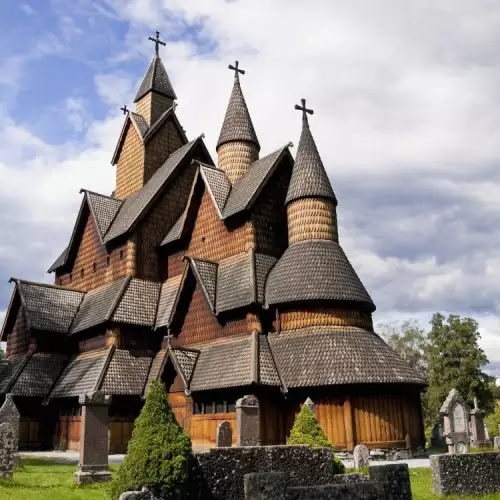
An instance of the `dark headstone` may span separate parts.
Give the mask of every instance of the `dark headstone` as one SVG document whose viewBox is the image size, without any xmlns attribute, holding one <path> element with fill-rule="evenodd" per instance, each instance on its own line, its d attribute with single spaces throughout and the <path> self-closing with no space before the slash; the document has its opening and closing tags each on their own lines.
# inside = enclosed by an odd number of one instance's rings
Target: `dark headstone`
<svg viewBox="0 0 500 500">
<path fill-rule="evenodd" d="M 285 473 L 279 472 L 268 472 L 266 473 L 252 473 L 244 475 L 244 490 L 245 500 L 286 500 L 287 481 L 287 477 Z"/>
<path fill-rule="evenodd" d="M 75 479 L 77 483 L 82 484 L 108 481 L 112 478 L 108 468 L 108 408 L 111 403 L 111 397 L 101 392 L 96 392 L 88 395 L 80 395 L 79 402 L 82 406 L 81 434 L 80 439 L 80 456 L 78 470 L 75 474 Z"/>
<path fill-rule="evenodd" d="M 377 482 L 385 482 L 388 498 L 395 500 L 412 500 L 412 496 L 410 479 L 408 465 L 406 464 L 387 464 L 389 465 L 369 466 L 369 475 L 371 479 Z"/>
<path fill-rule="evenodd" d="M 471 422 L 471 442 L 474 446 L 479 447 L 489 444 L 489 441 L 486 435 L 484 422 L 485 410 L 479 409 L 478 405 L 477 398 L 474 398 L 474 409 L 470 412 Z"/>
<path fill-rule="evenodd" d="M 216 432 L 216 448 L 231 447 L 232 445 L 232 428 L 231 424 L 227 421 L 222 421 L 218 426 Z"/>
<path fill-rule="evenodd" d="M 237 435 L 236 442 L 236 446 L 260 446 L 260 412 L 258 399 L 252 395 L 248 395 L 236 401 L 236 429 Z"/>
</svg>

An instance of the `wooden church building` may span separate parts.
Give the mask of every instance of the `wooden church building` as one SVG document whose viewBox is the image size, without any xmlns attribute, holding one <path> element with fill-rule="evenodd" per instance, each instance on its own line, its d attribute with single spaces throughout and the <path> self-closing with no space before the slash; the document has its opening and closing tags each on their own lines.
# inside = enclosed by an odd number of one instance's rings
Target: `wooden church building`
<svg viewBox="0 0 500 500">
<path fill-rule="evenodd" d="M 155 36 L 156 52 L 135 97 L 136 111 L 124 109 L 124 122 L 111 162 L 116 168 L 116 187 L 111 195 L 81 189 L 82 201 L 68 245 L 48 270 L 55 275 L 53 285 L 12 278 L 13 290 L 0 339 L 7 343 L 6 360 L 0 363 L 0 394 L 12 393 L 22 415 L 20 443 L 23 448 L 79 449 L 80 419 L 79 395 L 101 390 L 113 397 L 110 412 L 111 452 L 124 452 L 150 382 L 160 378 L 169 389 L 172 409 L 197 446 L 213 446 L 217 424 L 224 420 L 235 423 L 235 401 L 246 394 L 255 394 L 261 405 L 261 439 L 263 444 L 285 443 L 297 411 L 308 396 L 316 403 L 317 418 L 336 449 L 352 450 L 357 443 L 386 448 L 416 448 L 424 445 L 420 393 L 426 382 L 373 331 L 372 315 L 376 307 L 338 242 L 337 199 L 312 136 L 304 100 L 301 105 L 302 129 L 294 160 L 288 143 L 263 154 L 241 87 L 238 63 L 233 66 L 234 82 L 216 148 L 216 161 L 209 155 L 202 136 L 189 140 L 176 115 L 176 94 L 158 51 L 160 40 Z"/>
</svg>

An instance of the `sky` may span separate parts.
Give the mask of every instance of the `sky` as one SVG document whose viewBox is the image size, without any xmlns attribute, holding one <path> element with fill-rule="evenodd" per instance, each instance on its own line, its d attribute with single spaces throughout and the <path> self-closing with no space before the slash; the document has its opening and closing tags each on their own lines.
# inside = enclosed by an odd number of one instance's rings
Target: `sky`
<svg viewBox="0 0 500 500">
<path fill-rule="evenodd" d="M 52 283 L 46 271 L 68 242 L 81 200 L 80 188 L 111 194 L 116 173 L 110 162 L 124 118 L 119 108 L 125 104 L 133 109 L 133 98 L 155 50 L 148 38 L 158 29 L 167 44 L 160 52 L 178 98 L 177 114 L 190 139 L 202 133 L 213 156 L 234 76 L 226 67 L 237 59 L 246 73 L 240 80 L 264 155 L 291 141 L 298 144 L 302 117 L 293 107 L 303 97 L 315 112 L 309 121 L 337 198 L 340 242 L 377 306 L 375 324 L 416 318 L 425 329 L 434 311 L 473 316 L 480 324 L 481 344 L 491 362 L 490 370 L 500 373 L 500 3 L 496 0 L 291 0 L 93 0 L 0 0 L 0 321 L 4 315 L 12 289 L 10 276 Z"/>
</svg>

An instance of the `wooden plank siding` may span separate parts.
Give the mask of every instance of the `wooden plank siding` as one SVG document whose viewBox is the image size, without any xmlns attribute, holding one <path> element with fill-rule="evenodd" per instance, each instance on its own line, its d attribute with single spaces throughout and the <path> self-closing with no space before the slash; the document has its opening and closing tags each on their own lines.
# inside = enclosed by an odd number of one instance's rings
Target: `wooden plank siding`
<svg viewBox="0 0 500 500">
<path fill-rule="evenodd" d="M 219 424 L 224 421 L 228 421 L 231 425 L 233 429 L 233 446 L 236 442 L 236 413 L 220 413 L 216 414 L 192 415 L 191 419 L 190 432 L 191 439 L 194 445 L 210 447 L 215 447 L 216 429 Z"/>
</svg>

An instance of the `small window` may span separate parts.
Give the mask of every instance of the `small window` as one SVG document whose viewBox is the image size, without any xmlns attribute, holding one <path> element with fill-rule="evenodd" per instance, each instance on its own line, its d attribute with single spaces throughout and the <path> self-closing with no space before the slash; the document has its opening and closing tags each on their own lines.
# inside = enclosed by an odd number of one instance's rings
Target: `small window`
<svg viewBox="0 0 500 500">
<path fill-rule="evenodd" d="M 95 273 L 97 269 L 97 266 L 95 262 L 93 264 L 93 272 Z"/>
<path fill-rule="evenodd" d="M 229 413 L 236 412 L 236 406 L 235 402 L 233 403 L 229 403 L 228 401 L 227 406 L 227 412 Z"/>
<path fill-rule="evenodd" d="M 119 253 L 120 257 L 120 260 L 123 260 L 124 253 L 123 250 L 120 250 L 120 255 Z"/>
<path fill-rule="evenodd" d="M 205 413 L 208 414 L 214 414 L 215 412 L 215 403 L 208 403 L 206 404 L 205 405 Z"/>
<path fill-rule="evenodd" d="M 193 414 L 198 415 L 198 414 L 202 414 L 202 410 L 203 410 L 201 402 L 193 401 Z"/>
<path fill-rule="evenodd" d="M 220 402 L 216 402 L 215 407 L 215 413 L 225 413 L 226 411 L 226 406 L 225 402 L 218 401 Z"/>
<path fill-rule="evenodd" d="M 84 269 L 82 268 L 80 272 L 80 277 L 83 278 L 84 276 Z"/>
<path fill-rule="evenodd" d="M 108 254 L 106 261 L 106 265 L 109 266 L 110 264 L 110 257 Z"/>
</svg>

